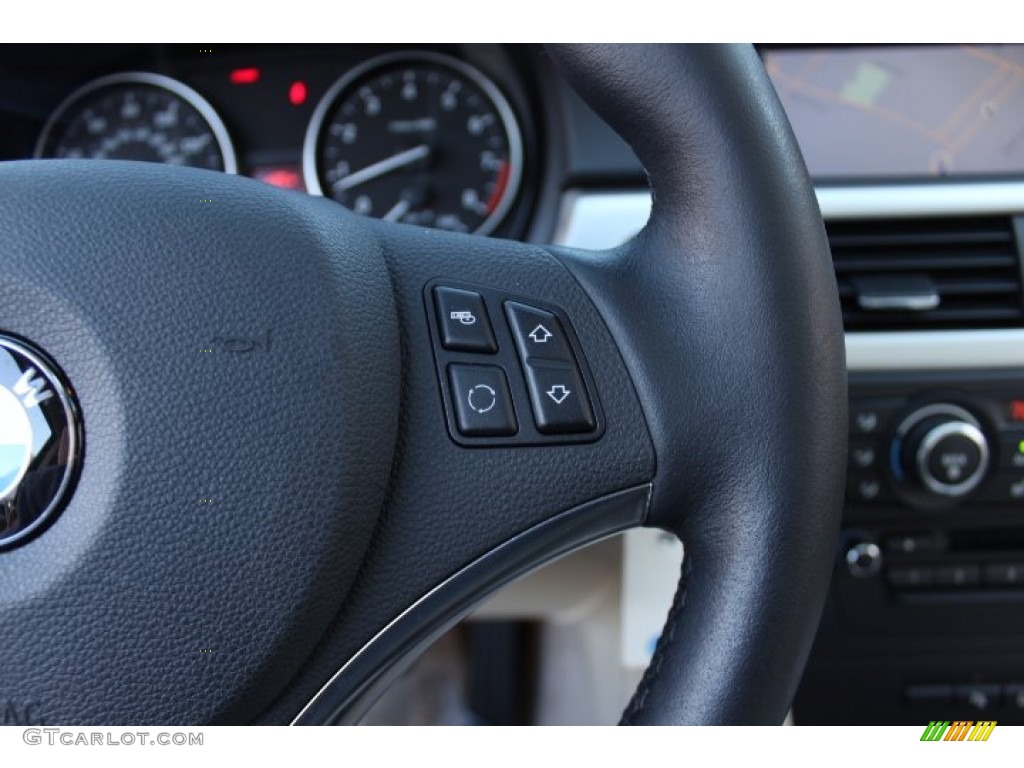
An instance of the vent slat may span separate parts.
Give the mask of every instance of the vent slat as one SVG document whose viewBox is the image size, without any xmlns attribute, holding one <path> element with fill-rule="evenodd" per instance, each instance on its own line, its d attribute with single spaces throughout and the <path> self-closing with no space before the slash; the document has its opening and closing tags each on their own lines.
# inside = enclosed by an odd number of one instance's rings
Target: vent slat
<svg viewBox="0 0 1024 768">
<path fill-rule="evenodd" d="M 832 222 L 826 225 L 832 250 L 846 330 L 894 330 L 1014 327 L 1024 325 L 1024 295 L 1022 289 L 1020 256 L 1011 217 L 964 217 L 949 219 L 885 220 Z M 933 286 L 940 299 L 937 307 L 923 311 L 903 311 L 864 309 L 857 293 L 867 285 L 896 287 L 897 295 L 902 285 L 921 285 Z"/>
<path fill-rule="evenodd" d="M 935 279 L 940 294 L 945 296 L 966 295 L 999 294 L 1019 295 L 1021 290 L 1021 283 L 1010 280 L 993 280 L 967 281 Z"/>
<path fill-rule="evenodd" d="M 869 258 L 837 258 L 833 255 L 836 267 L 848 272 L 885 272 L 906 271 L 998 269 L 1013 268 L 1017 262 L 1013 256 L 971 256 L 929 257 L 917 258 L 898 255 L 887 258 L 883 256 L 873 256 Z"/>
<path fill-rule="evenodd" d="M 831 237 L 834 247 L 847 248 L 865 248 L 912 246 L 975 244 L 996 244 L 1012 242 L 1012 234 L 1005 231 L 994 231 L 962 232 L 931 232 L 884 234 L 837 234 Z"/>
<path fill-rule="evenodd" d="M 922 313 L 912 326 L 905 322 L 905 315 L 880 313 L 868 315 L 858 311 L 843 312 L 844 321 L 856 320 L 858 327 L 853 330 L 874 329 L 907 330 L 943 327 L 1005 327 L 1007 323 L 1017 325 L 1013 321 L 1021 316 L 1018 310 L 1008 308 L 1003 310 L 991 309 L 979 313 L 972 310 Z"/>
</svg>

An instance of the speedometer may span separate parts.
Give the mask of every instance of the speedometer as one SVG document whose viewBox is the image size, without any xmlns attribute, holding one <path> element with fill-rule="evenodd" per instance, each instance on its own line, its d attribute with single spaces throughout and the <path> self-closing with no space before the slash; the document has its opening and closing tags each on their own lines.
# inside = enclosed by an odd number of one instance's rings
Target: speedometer
<svg viewBox="0 0 1024 768">
<path fill-rule="evenodd" d="M 434 228 L 481 234 L 491 233 L 513 206 L 522 174 L 523 156 L 521 133 L 509 103 L 492 81 L 466 63 L 437 53 L 409 52 L 374 58 L 344 76 L 330 88 L 316 108 L 305 139 L 304 173 L 309 191 L 332 198 L 360 214 Z"/>
<path fill-rule="evenodd" d="M 94 80 L 73 93 L 59 105 L 45 126 L 36 149 L 36 157 L 77 159 L 82 158 L 138 160 L 233 172 L 237 170 L 236 159 L 224 124 L 208 102 L 194 90 L 174 79 L 153 73 L 130 72 L 116 74 Z"/>
</svg>

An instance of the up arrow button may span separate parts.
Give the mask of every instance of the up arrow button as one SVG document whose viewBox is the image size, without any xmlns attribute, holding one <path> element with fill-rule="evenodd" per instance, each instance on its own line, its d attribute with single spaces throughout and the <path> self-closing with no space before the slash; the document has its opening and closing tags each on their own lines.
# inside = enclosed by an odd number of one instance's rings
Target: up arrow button
<svg viewBox="0 0 1024 768">
<path fill-rule="evenodd" d="M 552 338 L 553 334 L 543 325 L 538 325 L 529 335 L 533 342 L 537 344 L 543 344 L 548 342 Z"/>
<path fill-rule="evenodd" d="M 505 303 L 505 307 L 511 331 L 521 358 L 526 361 L 536 358 L 569 363 L 574 361 L 570 346 L 561 323 L 552 312 L 510 301 Z"/>
</svg>

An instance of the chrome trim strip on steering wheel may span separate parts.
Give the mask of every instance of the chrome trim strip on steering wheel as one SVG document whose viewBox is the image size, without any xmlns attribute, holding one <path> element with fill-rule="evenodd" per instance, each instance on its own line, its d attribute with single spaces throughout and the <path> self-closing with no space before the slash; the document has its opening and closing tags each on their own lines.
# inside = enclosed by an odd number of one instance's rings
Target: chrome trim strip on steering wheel
<svg viewBox="0 0 1024 768">
<path fill-rule="evenodd" d="M 426 648 L 501 586 L 571 551 L 644 523 L 651 495 L 651 486 L 647 484 L 615 493 L 564 512 L 527 530 L 466 566 L 419 599 L 381 630 L 341 667 L 294 719 L 291 725 L 357 724 L 390 684 L 415 661 Z"/>
</svg>

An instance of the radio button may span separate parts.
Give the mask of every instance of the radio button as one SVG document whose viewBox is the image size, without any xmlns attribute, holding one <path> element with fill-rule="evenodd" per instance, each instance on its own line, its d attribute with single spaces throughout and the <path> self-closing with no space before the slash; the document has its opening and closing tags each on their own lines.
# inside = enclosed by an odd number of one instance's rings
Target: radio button
<svg viewBox="0 0 1024 768">
<path fill-rule="evenodd" d="M 978 565 L 968 564 L 959 564 L 937 567 L 934 574 L 933 585 L 937 587 L 943 587 L 964 588 L 978 586 L 981 581 L 981 570 Z"/>
<path fill-rule="evenodd" d="M 956 703 L 962 705 L 979 712 L 988 712 L 1000 706 L 1002 698 L 1002 687 L 997 684 L 975 684 L 973 685 L 960 685 L 955 688 Z"/>
<path fill-rule="evenodd" d="M 1003 587 L 1012 586 L 1019 586 L 1024 584 L 1024 563 L 994 563 L 987 565 L 984 569 L 984 583 L 989 586 Z"/>
<path fill-rule="evenodd" d="M 1015 683 L 1004 686 L 1004 693 L 1007 706 L 1014 709 L 1020 710 L 1024 710 L 1024 684 Z"/>
<path fill-rule="evenodd" d="M 890 496 L 879 473 L 875 472 L 851 469 L 848 474 L 847 489 L 847 498 L 853 502 L 870 503 L 890 500 Z"/>
<path fill-rule="evenodd" d="M 1024 469 L 1024 432 L 1005 432 L 1000 435 L 1000 441 L 999 462 L 1002 467 L 1009 468 Z"/>
<path fill-rule="evenodd" d="M 980 495 L 983 501 L 998 503 L 1019 503 L 1024 500 L 1024 470 L 1004 470 L 996 472 L 984 487 Z"/>
<path fill-rule="evenodd" d="M 886 575 L 888 583 L 893 587 L 901 589 L 920 589 L 932 586 L 934 579 L 934 569 L 930 567 L 914 566 L 889 567 Z"/>
<path fill-rule="evenodd" d="M 855 402 L 850 402 L 849 421 L 850 433 L 856 435 L 873 435 L 880 434 L 887 423 L 894 410 L 889 401 L 875 402 L 869 401 Z"/>
<path fill-rule="evenodd" d="M 888 553 L 899 555 L 913 555 L 934 554 L 940 552 L 942 548 L 942 541 L 937 534 L 927 533 L 914 533 L 889 536 L 885 541 L 885 548 Z"/>
<path fill-rule="evenodd" d="M 849 467 L 857 469 L 875 469 L 879 464 L 879 452 L 875 444 L 875 441 L 855 438 L 852 438 L 850 443 L 849 456 Z"/>
</svg>

